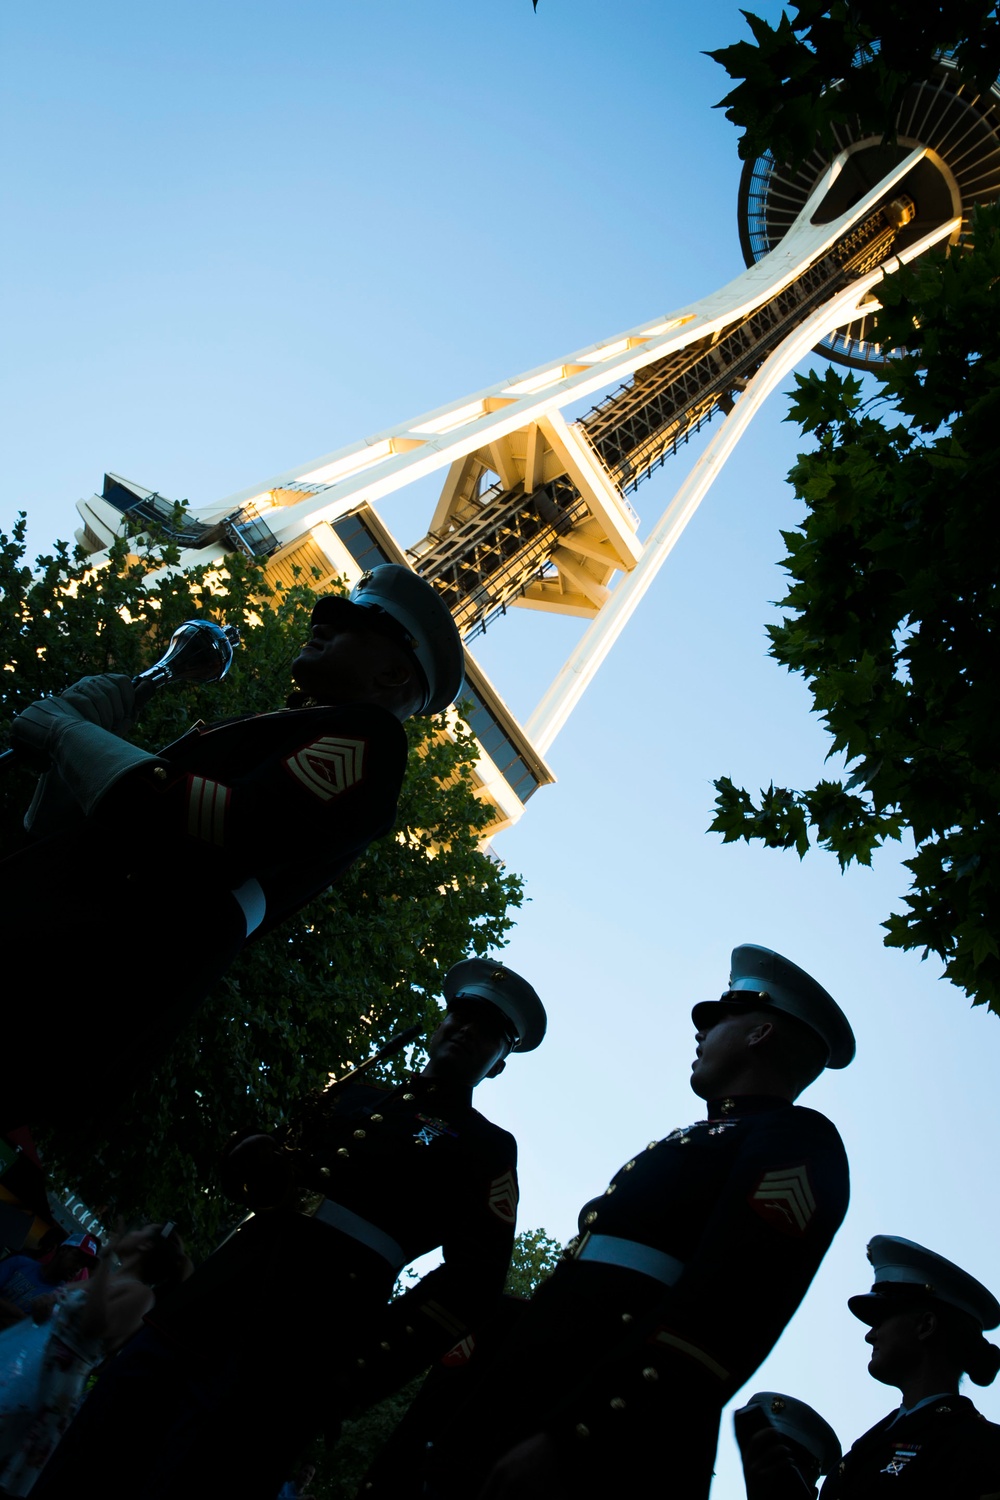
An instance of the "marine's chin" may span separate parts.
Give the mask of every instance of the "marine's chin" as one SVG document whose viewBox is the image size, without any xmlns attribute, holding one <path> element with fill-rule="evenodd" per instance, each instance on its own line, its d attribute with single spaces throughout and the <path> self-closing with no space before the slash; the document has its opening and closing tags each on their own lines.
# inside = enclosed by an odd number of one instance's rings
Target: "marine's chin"
<svg viewBox="0 0 1000 1500">
<path fill-rule="evenodd" d="M 697 1062 L 693 1065 L 690 1081 L 690 1085 L 691 1089 L 699 1098 L 706 1099 L 710 1098 L 710 1089 L 707 1082 L 701 1077 Z"/>
</svg>

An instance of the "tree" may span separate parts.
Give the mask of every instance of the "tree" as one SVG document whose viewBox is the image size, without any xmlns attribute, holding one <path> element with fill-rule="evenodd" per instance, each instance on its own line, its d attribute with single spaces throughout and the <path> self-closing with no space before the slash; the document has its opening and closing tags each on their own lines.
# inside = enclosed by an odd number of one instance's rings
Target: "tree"
<svg viewBox="0 0 1000 1500">
<path fill-rule="evenodd" d="M 896 0 L 797 0 L 774 26 L 744 10 L 753 39 L 708 53 L 738 84 L 718 105 L 744 132 L 738 145 L 741 158 L 753 160 L 768 148 L 779 161 L 800 162 L 818 145 L 829 149 L 833 143 L 832 126 L 857 118 L 864 132 L 890 137 L 902 97 L 912 83 L 927 78 L 938 54 L 948 54 L 959 70 L 980 92 L 986 93 L 1000 72 L 1000 23 L 992 0 L 954 0 L 917 6 Z"/>
<path fill-rule="evenodd" d="M 517 1297 L 530 1298 L 537 1289 L 553 1272 L 562 1253 L 562 1248 L 558 1241 L 549 1236 L 543 1227 L 532 1231 L 523 1231 L 516 1237 L 512 1259 L 504 1292 Z"/>
<path fill-rule="evenodd" d="M 111 1139 L 80 1129 L 46 1138 L 46 1152 L 64 1180 L 104 1214 L 176 1219 L 190 1235 L 197 1254 L 209 1249 L 230 1214 L 214 1187 L 220 1148 L 232 1130 L 255 1122 L 276 1125 L 305 1093 L 357 1064 L 397 1030 L 419 1021 L 433 1023 L 442 974 L 459 958 L 500 944 L 521 899 L 521 881 L 478 847 L 489 812 L 473 793 L 474 738 L 465 726 L 446 736 L 441 718 L 420 718 L 407 725 L 411 753 L 394 835 L 375 842 L 333 889 L 242 955 L 155 1075 L 130 1102 L 130 1134 Z M 88 673 L 112 670 L 133 675 L 159 657 L 176 625 L 197 613 L 239 624 L 244 642 L 224 683 L 198 688 L 168 688 L 151 700 L 132 737 L 150 749 L 176 739 L 195 720 L 273 709 L 307 629 L 315 590 L 304 576 L 291 588 L 270 587 L 260 566 L 233 554 L 222 567 L 175 572 L 176 550 L 122 539 L 101 568 L 59 544 L 32 569 L 24 563 L 24 518 L 0 539 L 0 705 L 5 716 Z M 20 824 L 34 784 L 29 769 L 5 769 L 0 792 L 0 833 L 7 853 L 25 838 Z M 151 964 L 166 936 L 153 915 L 137 946 Z M 401 1055 L 382 1069 L 382 1077 L 400 1077 L 406 1061 Z M 87 955 L 65 956 L 67 986 Z M 101 1023 L 99 1001 L 86 1023 Z"/>
<path fill-rule="evenodd" d="M 995 206 L 976 214 L 973 243 L 960 253 L 921 260 L 882 282 L 876 338 L 891 356 L 868 399 L 858 378 L 832 371 L 799 376 L 789 417 L 815 438 L 814 450 L 800 455 L 789 477 L 807 510 L 801 525 L 783 536 L 791 585 L 780 606 L 789 612 L 769 628 L 772 655 L 789 670 L 803 675 L 847 773 L 802 792 L 771 785 L 756 801 L 727 777 L 719 779 L 713 831 L 806 854 L 811 838 L 836 854 L 841 864 L 868 863 L 882 841 L 911 835 L 916 851 L 905 863 L 913 879 L 902 911 L 885 921 L 887 945 L 939 954 L 948 977 L 978 1002 L 1000 1013 L 1000 825 L 1000 763 L 996 748 L 996 684 L 1000 667 L 1000 569 L 992 531 L 1000 467 L 1000 212 Z"/>
</svg>

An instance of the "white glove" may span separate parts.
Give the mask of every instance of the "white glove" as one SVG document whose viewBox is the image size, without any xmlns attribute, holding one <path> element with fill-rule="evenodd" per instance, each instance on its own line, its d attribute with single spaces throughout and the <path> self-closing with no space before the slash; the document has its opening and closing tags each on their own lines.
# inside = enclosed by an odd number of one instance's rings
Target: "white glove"
<svg viewBox="0 0 1000 1500">
<path fill-rule="evenodd" d="M 82 720 L 116 734 L 124 734 L 131 726 L 136 695 L 130 678 L 122 674 L 103 674 L 83 678 L 60 694 L 36 701 L 15 718 L 12 727 L 12 739 L 19 748 L 51 759 L 58 740 L 71 722 Z"/>
<path fill-rule="evenodd" d="M 102 797 L 125 774 L 139 765 L 153 765 L 158 758 L 132 745 L 94 720 L 100 715 L 112 719 L 131 710 L 133 697 L 130 680 L 115 674 L 85 679 L 62 695 L 36 701 L 14 719 L 10 732 L 15 745 L 48 760 L 81 810 L 88 816 Z"/>
<path fill-rule="evenodd" d="M 59 695 L 62 701 L 74 708 L 84 719 L 116 734 L 123 735 L 128 733 L 135 717 L 135 704 L 136 692 L 130 677 L 115 672 L 85 677 Z"/>
<path fill-rule="evenodd" d="M 60 738 L 71 725 L 86 721 L 74 705 L 59 695 L 35 701 L 15 717 L 11 726 L 11 739 L 18 749 L 26 751 L 43 760 L 51 760 Z"/>
</svg>

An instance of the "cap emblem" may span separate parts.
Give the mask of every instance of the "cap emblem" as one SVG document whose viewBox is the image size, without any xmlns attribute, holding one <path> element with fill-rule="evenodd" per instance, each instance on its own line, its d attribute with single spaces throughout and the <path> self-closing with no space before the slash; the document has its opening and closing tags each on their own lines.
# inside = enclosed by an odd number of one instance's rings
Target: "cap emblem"
<svg viewBox="0 0 1000 1500">
<path fill-rule="evenodd" d="M 894 1456 L 880 1473 L 898 1477 L 906 1467 L 917 1455 L 920 1450 L 921 1444 L 904 1444 L 900 1443 L 895 1446 Z"/>
</svg>

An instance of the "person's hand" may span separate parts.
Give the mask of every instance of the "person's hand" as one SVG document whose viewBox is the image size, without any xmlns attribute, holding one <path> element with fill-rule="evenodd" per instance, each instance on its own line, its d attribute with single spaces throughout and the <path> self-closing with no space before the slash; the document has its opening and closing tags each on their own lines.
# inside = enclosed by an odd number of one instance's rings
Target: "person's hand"
<svg viewBox="0 0 1000 1500">
<path fill-rule="evenodd" d="M 235 1146 L 224 1159 L 222 1166 L 222 1186 L 226 1196 L 253 1209 L 279 1207 L 288 1197 L 293 1187 L 292 1172 L 288 1154 L 282 1151 L 270 1135 L 258 1134 L 248 1137 Z"/>
<path fill-rule="evenodd" d="M 51 1318 L 53 1310 L 60 1296 L 57 1291 L 49 1294 L 43 1294 L 33 1299 L 30 1304 L 30 1316 L 36 1324 L 46 1323 Z"/>
<path fill-rule="evenodd" d="M 81 679 L 59 695 L 62 702 L 69 704 L 81 717 L 115 734 L 125 735 L 131 727 L 135 714 L 136 692 L 130 677 L 123 674 L 108 673 Z"/>
<path fill-rule="evenodd" d="M 805 1500 L 816 1495 L 815 1489 L 804 1478 L 797 1464 L 794 1449 L 776 1428 L 770 1426 L 754 1434 L 743 1455 L 744 1473 L 748 1500 Z"/>
<path fill-rule="evenodd" d="M 479 1494 L 478 1500 L 564 1500 L 569 1492 L 558 1447 L 546 1433 L 538 1433 L 509 1450 L 492 1470 Z"/>
<path fill-rule="evenodd" d="M 12 743 L 21 752 L 42 763 L 48 760 L 59 738 L 71 724 L 80 723 L 81 717 L 72 706 L 60 697 L 47 697 L 32 703 L 14 718 L 10 730 Z"/>
<path fill-rule="evenodd" d="M 118 1268 L 119 1260 L 119 1248 L 126 1235 L 125 1222 L 120 1215 L 116 1220 L 115 1226 L 104 1243 L 100 1245 L 97 1256 L 97 1266 L 100 1267 L 110 1263 L 111 1269 L 114 1270 Z"/>
<path fill-rule="evenodd" d="M 18 749 L 42 760 L 50 758 L 61 735 L 74 724 L 84 721 L 115 733 L 121 733 L 129 726 L 135 697 L 130 678 L 120 674 L 105 674 L 101 676 L 84 678 L 61 694 L 37 700 L 16 716 L 11 726 L 11 739 Z"/>
</svg>

